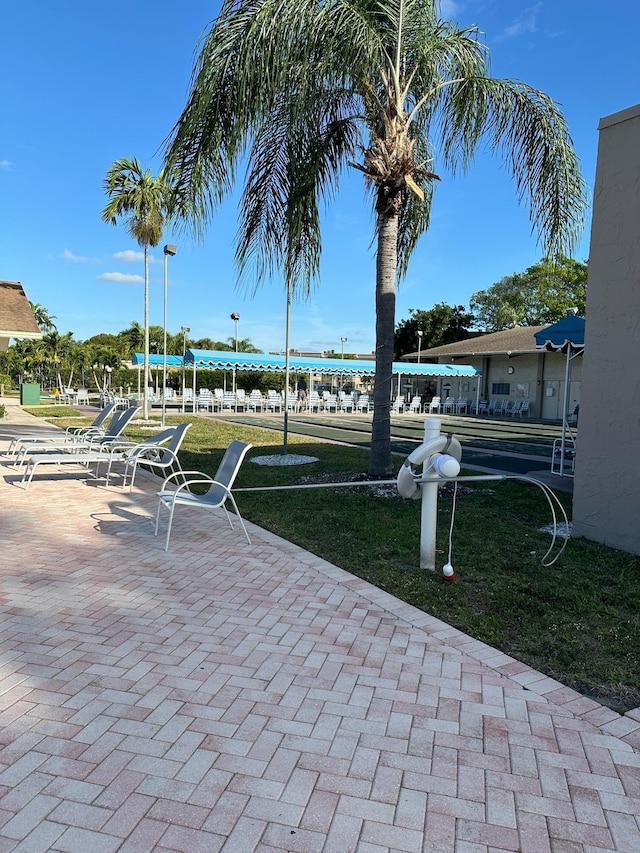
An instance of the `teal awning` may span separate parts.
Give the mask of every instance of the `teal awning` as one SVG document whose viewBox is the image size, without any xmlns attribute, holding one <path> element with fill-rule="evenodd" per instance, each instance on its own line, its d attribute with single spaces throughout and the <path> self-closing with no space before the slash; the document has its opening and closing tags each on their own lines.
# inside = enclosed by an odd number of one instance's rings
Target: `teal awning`
<svg viewBox="0 0 640 853">
<path fill-rule="evenodd" d="M 198 369 L 230 369 L 281 372 L 285 371 L 285 354 L 239 353 L 231 351 L 218 351 L 187 349 L 185 357 L 185 366 L 194 366 Z M 374 376 L 376 368 L 375 361 L 307 356 L 289 356 L 289 371 L 295 373 L 304 373 L 353 376 L 360 375 Z M 469 365 L 460 365 L 395 362 L 392 369 L 393 375 L 440 377 L 452 378 L 461 377 L 471 377 L 481 375 L 481 371 Z"/>
<path fill-rule="evenodd" d="M 149 353 L 149 365 L 162 367 L 164 364 L 164 359 L 163 354 L 153 353 Z M 183 362 L 182 356 L 172 355 L 166 355 L 166 362 L 168 367 L 181 367 Z M 134 353 L 132 357 L 132 364 L 137 365 L 144 364 L 144 353 Z"/>
</svg>

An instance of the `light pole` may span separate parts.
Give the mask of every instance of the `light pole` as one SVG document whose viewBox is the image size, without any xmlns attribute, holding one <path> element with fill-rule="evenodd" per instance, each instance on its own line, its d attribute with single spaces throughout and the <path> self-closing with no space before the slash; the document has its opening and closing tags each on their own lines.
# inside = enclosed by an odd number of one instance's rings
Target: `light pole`
<svg viewBox="0 0 640 853">
<path fill-rule="evenodd" d="M 341 361 L 344 362 L 344 345 L 347 341 L 347 337 L 341 336 Z M 342 390 L 343 384 L 343 375 L 342 371 L 343 365 L 341 365 L 340 384 L 339 392 L 343 391 Z"/>
<path fill-rule="evenodd" d="M 234 322 L 234 330 L 235 352 L 237 355 L 238 349 L 238 324 L 240 317 L 239 312 L 232 312 L 230 317 Z M 233 373 L 233 388 L 232 388 L 234 395 L 236 392 L 236 370 L 238 368 L 234 364 Z"/>
<path fill-rule="evenodd" d="M 182 373 L 182 397 L 181 410 L 183 414 L 185 411 L 185 380 L 186 372 L 185 367 L 186 345 L 186 336 L 190 331 L 190 327 L 182 325 L 181 328 L 181 332 L 183 335 L 183 350 Z M 195 399 L 194 401 L 194 412 L 195 410 Z"/>
<path fill-rule="evenodd" d="M 164 309 L 163 314 L 163 382 L 162 405 L 162 427 L 165 428 L 166 402 L 167 374 L 167 298 L 168 272 L 168 256 L 174 256 L 177 252 L 177 246 L 170 244 L 166 244 L 163 249 L 164 259 L 164 296 L 163 305 Z"/>
<path fill-rule="evenodd" d="M 418 340 L 418 350 L 417 361 L 418 365 L 420 364 L 421 352 L 422 338 L 424 334 L 422 330 L 417 330 Z M 419 376 L 416 383 L 416 393 L 420 392 L 419 391 Z"/>
</svg>

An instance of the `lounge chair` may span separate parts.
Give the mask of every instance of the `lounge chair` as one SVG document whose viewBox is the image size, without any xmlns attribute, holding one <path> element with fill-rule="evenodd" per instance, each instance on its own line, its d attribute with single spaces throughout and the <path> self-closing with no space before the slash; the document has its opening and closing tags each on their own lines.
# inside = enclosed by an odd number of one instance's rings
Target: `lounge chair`
<svg viewBox="0 0 640 853">
<path fill-rule="evenodd" d="M 158 535 L 160 512 L 163 506 L 169 510 L 169 518 L 164 551 L 168 550 L 175 506 L 187 506 L 193 509 L 215 510 L 222 507 L 233 530 L 233 524 L 225 502 L 230 502 L 244 532 L 248 544 L 252 544 L 231 490 L 243 460 L 252 445 L 234 439 L 227 448 L 214 477 L 198 471 L 184 471 L 173 473 L 166 478 L 158 495 L 159 500 L 156 518 L 155 535 Z M 196 484 L 209 485 L 205 494 L 195 494 L 189 489 Z M 183 482 L 177 485 L 177 479 L 183 477 Z M 175 489 L 167 488 L 175 483 Z"/>
<path fill-rule="evenodd" d="M 123 440 L 121 437 L 126 427 L 140 409 L 135 407 L 131 407 L 125 410 L 115 410 L 106 429 L 95 434 L 83 435 L 76 437 L 72 436 L 65 442 L 40 442 L 23 445 L 21 458 L 15 463 L 18 467 L 22 466 L 28 454 L 45 454 L 49 452 L 59 453 L 63 452 L 72 453 L 95 451 L 103 449 L 119 438 L 121 444 Z"/>
<path fill-rule="evenodd" d="M 101 410 L 90 425 L 82 427 L 69 427 L 64 432 L 60 429 L 50 432 L 30 433 L 12 436 L 6 455 L 15 455 L 23 444 L 48 442 L 57 443 L 65 443 L 71 440 L 75 440 L 74 436 L 81 436 L 85 439 L 91 435 L 96 435 L 104 433 L 103 425 L 116 409 L 116 404 L 112 403 Z"/>
<path fill-rule="evenodd" d="M 86 466 L 93 463 L 99 464 L 105 462 L 109 462 L 109 452 L 120 453 L 120 459 L 125 451 L 130 445 L 123 449 L 122 442 L 119 447 L 117 443 L 118 436 L 111 436 L 108 441 L 99 440 L 94 446 L 90 443 L 84 446 L 76 444 L 61 445 L 57 448 L 53 445 L 37 445 L 37 447 L 43 448 L 46 452 L 37 452 L 29 457 L 23 476 L 22 482 L 27 484 L 24 488 L 28 489 L 36 469 L 42 465 L 75 465 L 80 464 Z M 118 413 L 122 422 L 122 427 L 119 434 L 123 431 L 125 426 L 140 409 L 134 407 Z"/>
</svg>

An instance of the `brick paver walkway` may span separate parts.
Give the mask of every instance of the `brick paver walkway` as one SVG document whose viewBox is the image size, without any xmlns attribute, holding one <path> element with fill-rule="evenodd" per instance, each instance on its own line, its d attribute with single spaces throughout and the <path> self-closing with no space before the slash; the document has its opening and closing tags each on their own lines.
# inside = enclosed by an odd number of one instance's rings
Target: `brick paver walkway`
<svg viewBox="0 0 640 853">
<path fill-rule="evenodd" d="M 219 517 L 176 515 L 170 554 L 153 534 L 156 480 L 143 476 L 133 494 L 70 476 L 36 475 L 28 492 L 16 485 L 16 471 L 1 463 L 2 549 L 0 553 L 0 851 L 91 853 L 158 851 L 246 853 L 382 853 L 389 850 L 405 853 L 593 853 L 640 850 L 640 712 L 620 716 L 293 545 L 250 524 L 251 547 Z M 29 419 L 14 407 L 9 420 L 25 424 Z"/>
</svg>

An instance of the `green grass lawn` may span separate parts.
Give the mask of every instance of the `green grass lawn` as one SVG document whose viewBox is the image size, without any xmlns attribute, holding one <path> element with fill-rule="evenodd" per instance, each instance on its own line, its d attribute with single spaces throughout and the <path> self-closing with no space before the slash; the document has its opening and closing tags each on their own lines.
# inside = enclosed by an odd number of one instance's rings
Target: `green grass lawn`
<svg viewBox="0 0 640 853">
<path fill-rule="evenodd" d="M 581 539 L 571 539 L 557 564 L 545 569 L 540 562 L 552 539 L 538 529 L 552 520 L 546 500 L 535 486 L 512 481 L 480 482 L 459 488 L 453 543 L 454 582 L 446 581 L 440 572 L 419 570 L 420 501 L 404 501 L 393 491 L 362 487 L 301 489 L 236 493 L 243 516 L 429 613 L 574 688 L 621 711 L 640 706 L 640 558 Z M 183 467 L 214 473 L 226 446 L 235 437 L 255 445 L 237 478 L 236 489 L 344 479 L 367 472 L 368 453 L 361 449 L 289 436 L 289 452 L 318 457 L 320 461 L 311 465 L 268 467 L 251 463 L 251 456 L 280 453 L 282 437 L 267 430 L 189 416 L 168 416 L 167 423 L 192 420 L 181 454 Z M 441 490 L 437 539 L 439 567 L 446 562 L 453 489 L 449 486 Z M 129 437 L 148 437 L 149 431 L 128 429 Z M 570 514 L 570 496 L 558 495 Z M 53 407 L 55 418 L 64 418 L 60 406 Z M 34 413 L 46 414 L 42 407 Z"/>
</svg>

